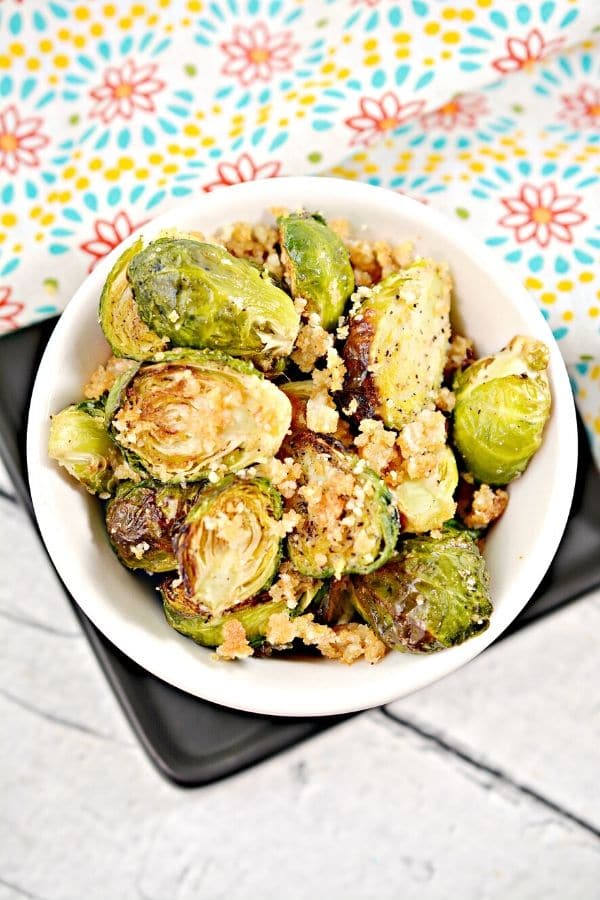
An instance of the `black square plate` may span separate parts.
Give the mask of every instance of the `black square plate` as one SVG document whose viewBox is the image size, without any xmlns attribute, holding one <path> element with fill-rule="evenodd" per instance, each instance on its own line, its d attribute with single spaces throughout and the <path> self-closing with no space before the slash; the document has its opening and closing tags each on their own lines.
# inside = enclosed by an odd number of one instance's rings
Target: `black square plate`
<svg viewBox="0 0 600 900">
<path fill-rule="evenodd" d="M 188 786 L 207 784 L 257 762 L 343 720 L 345 716 L 313 719 L 282 719 L 236 712 L 195 698 L 169 685 L 142 669 L 106 640 L 69 597 L 104 672 L 144 748 L 161 773 L 178 784 Z M 534 597 L 504 635 L 510 634 L 600 585 L 600 478 L 591 460 L 585 438 L 581 432 L 577 486 L 570 521 L 552 566 Z M 53 319 L 1 338 L 0 343 L 0 452 L 22 502 L 33 518 L 25 467 L 25 434 L 28 403 L 39 360 L 57 320 Z"/>
</svg>

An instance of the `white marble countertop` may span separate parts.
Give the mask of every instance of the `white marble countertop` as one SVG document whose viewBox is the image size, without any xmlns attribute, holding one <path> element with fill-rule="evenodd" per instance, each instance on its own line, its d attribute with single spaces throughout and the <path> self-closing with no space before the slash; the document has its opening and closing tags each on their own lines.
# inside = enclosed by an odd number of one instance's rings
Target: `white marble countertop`
<svg viewBox="0 0 600 900">
<path fill-rule="evenodd" d="M 0 706 L 0 897 L 42 900 L 204 900 L 360 898 L 419 900 L 540 900 L 596 900 L 600 895 L 599 685 L 600 593 L 585 598 L 490 649 L 464 669 L 433 686 L 382 710 L 363 714 L 256 767 L 209 787 L 185 791 L 164 781 L 142 752 L 109 688 L 22 509 L 0 495 L 0 628 L 2 636 Z"/>
</svg>

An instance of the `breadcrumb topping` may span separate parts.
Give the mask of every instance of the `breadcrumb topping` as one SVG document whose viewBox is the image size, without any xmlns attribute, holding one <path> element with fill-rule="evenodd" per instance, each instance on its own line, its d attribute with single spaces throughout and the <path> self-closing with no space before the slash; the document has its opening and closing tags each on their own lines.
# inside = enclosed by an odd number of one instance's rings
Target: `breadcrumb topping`
<svg viewBox="0 0 600 900">
<path fill-rule="evenodd" d="M 454 393 L 447 387 L 443 387 L 439 389 L 435 398 L 435 404 L 437 409 L 443 412 L 452 412 L 456 403 L 456 398 Z"/>
<path fill-rule="evenodd" d="M 440 450 L 446 445 L 446 419 L 440 411 L 423 410 L 414 421 L 402 427 L 398 436 L 397 443 L 402 455 L 402 467 L 409 479 L 416 479 L 428 477 L 436 468 Z"/>
<path fill-rule="evenodd" d="M 335 433 L 338 427 L 339 421 L 339 415 L 335 406 L 330 396 L 326 390 L 320 390 L 308 399 L 306 406 L 306 422 L 308 429 L 316 433 L 331 434 Z"/>
<path fill-rule="evenodd" d="M 397 455 L 396 441 L 398 436 L 396 432 L 386 429 L 380 420 L 364 418 L 359 424 L 359 434 L 354 438 L 354 443 L 358 450 L 359 456 L 364 459 L 368 466 L 380 475 L 384 472 Z"/>
<path fill-rule="evenodd" d="M 288 499 L 292 497 L 296 491 L 298 482 L 302 475 L 302 467 L 291 457 L 286 457 L 282 460 L 273 458 L 255 467 L 253 473 L 268 480 L 274 485 L 284 498 Z"/>
<path fill-rule="evenodd" d="M 307 373 L 312 371 L 317 360 L 326 355 L 329 349 L 333 347 L 333 337 L 321 326 L 318 314 L 313 313 L 308 316 L 307 322 L 301 325 L 296 341 L 295 347 L 291 356 L 292 360 L 302 372 Z"/>
<path fill-rule="evenodd" d="M 501 488 L 493 489 L 488 484 L 483 484 L 473 493 L 471 508 L 463 517 L 464 524 L 471 528 L 485 528 L 502 515 L 508 503 L 509 496 L 507 492 Z"/>
<path fill-rule="evenodd" d="M 258 263 L 264 264 L 269 272 L 278 277 L 282 277 L 283 269 L 280 257 L 276 247 L 278 239 L 278 232 L 275 227 L 262 224 L 252 224 L 245 222 L 236 222 L 219 230 L 216 236 L 218 241 L 234 256 L 253 260 Z"/>
<path fill-rule="evenodd" d="M 216 658 L 224 660 L 231 660 L 247 658 L 253 654 L 253 649 L 248 642 L 245 630 L 241 622 L 237 618 L 233 618 L 226 621 L 223 626 L 223 642 L 216 649 Z"/>
<path fill-rule="evenodd" d="M 367 625 L 352 623 L 339 625 L 334 628 L 314 622 L 313 614 L 307 614 L 291 619 L 286 612 L 271 615 L 267 626 L 266 639 L 273 647 L 286 648 L 297 638 L 305 644 L 314 646 L 328 659 L 339 660 L 349 666 L 361 658 L 372 664 L 379 662 L 387 653 L 386 647 Z"/>
<path fill-rule="evenodd" d="M 346 369 L 344 362 L 338 352 L 334 347 L 330 347 L 327 352 L 326 365 L 324 369 L 314 369 L 312 373 L 312 380 L 316 387 L 327 391 L 333 393 L 341 391 L 343 386 Z"/>
<path fill-rule="evenodd" d="M 270 588 L 268 592 L 269 596 L 276 602 L 285 601 L 288 608 L 292 610 L 296 608 L 301 598 L 308 594 L 312 594 L 315 590 L 317 583 L 315 579 L 302 575 L 296 571 L 288 561 L 285 561 L 280 568 L 277 579 Z"/>
<path fill-rule="evenodd" d="M 408 266 L 414 261 L 414 249 L 411 241 L 406 241 L 394 246 L 384 241 L 358 241 L 348 240 L 347 244 L 357 286 L 370 286 L 375 284 L 392 273 Z"/>
<path fill-rule="evenodd" d="M 94 400 L 99 398 L 105 393 L 109 392 L 116 380 L 126 371 L 132 366 L 132 361 L 128 359 L 118 358 L 112 355 L 105 364 L 97 367 L 84 386 L 83 393 L 84 398 Z"/>
</svg>

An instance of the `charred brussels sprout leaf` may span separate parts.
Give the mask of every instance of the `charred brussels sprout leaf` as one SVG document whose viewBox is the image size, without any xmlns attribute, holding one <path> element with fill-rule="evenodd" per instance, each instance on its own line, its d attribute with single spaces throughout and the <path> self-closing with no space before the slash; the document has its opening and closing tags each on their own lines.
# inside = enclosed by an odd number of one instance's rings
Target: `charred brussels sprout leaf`
<svg viewBox="0 0 600 900">
<path fill-rule="evenodd" d="M 291 410 L 289 400 L 275 385 L 264 379 L 250 364 L 207 351 L 175 350 L 163 354 L 161 362 L 143 365 L 125 386 L 117 386 L 106 402 L 112 406 L 112 427 L 116 439 L 132 459 L 136 458 L 152 477 L 166 483 L 201 480 L 214 471 L 231 472 L 264 460 L 277 452 L 290 424 Z"/>
<path fill-rule="evenodd" d="M 449 447 L 446 446 L 439 452 L 435 466 L 429 475 L 416 479 L 407 479 L 392 487 L 391 490 L 402 517 L 404 530 L 411 532 L 422 533 L 441 528 L 443 524 L 453 516 L 456 510 L 456 503 L 453 498 L 458 482 L 458 471 L 454 455 Z"/>
<path fill-rule="evenodd" d="M 400 651 L 429 652 L 459 644 L 484 631 L 488 626 L 492 608 L 489 595 L 489 579 L 483 558 L 474 542 L 467 533 L 444 531 L 441 538 L 418 537 L 405 539 L 397 556 L 386 565 L 374 573 L 353 579 L 355 591 L 353 599 L 357 610 L 387 646 Z"/>
<path fill-rule="evenodd" d="M 136 484 L 128 482 L 120 486 L 115 497 L 106 506 L 106 527 L 111 544 L 121 562 L 128 568 L 160 573 L 175 570 L 177 565 L 173 544 L 174 538 L 198 495 L 199 488 L 195 486 L 184 488 L 174 485 L 164 486 L 146 482 Z"/>
<path fill-rule="evenodd" d="M 162 337 L 150 330 L 141 318 L 127 277 L 128 267 L 132 261 L 142 251 L 142 242 L 141 237 L 125 251 L 116 262 L 108 276 L 100 298 L 99 319 L 102 330 L 115 355 L 139 360 L 150 359 L 158 352 L 164 349 L 168 342 L 167 338 Z"/>
<path fill-rule="evenodd" d="M 335 328 L 348 300 L 354 289 L 354 277 L 347 249 L 339 236 L 329 228 L 320 216 L 305 214 L 292 214 L 278 219 L 286 275 L 294 297 L 301 297 L 307 300 L 307 312 L 318 313 L 323 329 L 331 330 Z"/>
<path fill-rule="evenodd" d="M 280 494 L 264 479 L 242 479 L 230 476 L 220 483 L 203 490 L 196 504 L 188 515 L 177 539 L 177 557 L 186 597 L 207 616 L 219 616 L 268 587 L 275 576 L 281 557 L 282 530 L 281 526 L 282 506 Z"/>
<path fill-rule="evenodd" d="M 197 605 L 187 599 L 181 579 L 169 579 L 161 587 L 165 617 L 169 625 L 182 634 L 207 647 L 217 647 L 224 641 L 223 627 L 228 620 L 237 619 L 243 624 L 247 639 L 252 644 L 261 643 L 266 633 L 270 617 L 276 613 L 287 612 L 294 616 L 304 611 L 313 600 L 317 600 L 321 592 L 320 586 L 316 585 L 299 597 L 297 607 L 290 613 L 285 600 L 272 600 L 268 593 L 263 592 L 231 611 L 220 616 L 210 617 L 198 609 Z"/>
<path fill-rule="evenodd" d="M 290 355 L 299 327 L 299 317 L 289 296 L 277 287 L 246 260 L 234 257 L 222 247 L 190 239 L 169 237 L 156 240 L 135 256 L 129 266 L 128 274 L 142 319 L 155 332 L 170 339 L 175 345 L 218 350 L 232 356 L 264 360 Z"/>
<path fill-rule="evenodd" d="M 479 481 L 492 485 L 507 484 L 523 472 L 542 442 L 543 430 L 551 409 L 551 396 L 547 372 L 549 353 L 547 347 L 541 342 L 527 337 L 516 337 L 498 355 L 480 359 L 456 376 L 453 387 L 456 395 L 456 404 L 453 416 L 453 440 L 468 469 Z"/>
<path fill-rule="evenodd" d="M 319 578 L 369 572 L 382 565 L 392 554 L 398 535 L 398 517 L 389 491 L 382 481 L 355 456 L 347 452 L 337 441 L 306 431 L 295 434 L 286 444 L 286 449 L 303 469 L 302 485 L 289 503 L 300 516 L 300 522 L 288 538 L 288 553 L 293 566 L 302 574 Z"/>
<path fill-rule="evenodd" d="M 62 466 L 92 494 L 110 494 L 117 483 L 113 470 L 123 462 L 122 454 L 105 427 L 103 405 L 90 402 L 84 402 L 78 405 L 69 406 L 51 418 L 48 446 L 48 455 Z"/>
<path fill-rule="evenodd" d="M 344 385 L 344 399 L 348 405 L 354 398 L 357 402 L 356 419 L 380 417 L 389 428 L 399 429 L 414 419 L 423 408 L 433 408 L 435 393 L 441 385 L 448 347 L 450 298 L 450 281 L 447 272 L 431 260 L 419 260 L 400 272 L 390 275 L 373 288 L 370 294 L 351 318 L 343 355 L 347 373 Z"/>
</svg>

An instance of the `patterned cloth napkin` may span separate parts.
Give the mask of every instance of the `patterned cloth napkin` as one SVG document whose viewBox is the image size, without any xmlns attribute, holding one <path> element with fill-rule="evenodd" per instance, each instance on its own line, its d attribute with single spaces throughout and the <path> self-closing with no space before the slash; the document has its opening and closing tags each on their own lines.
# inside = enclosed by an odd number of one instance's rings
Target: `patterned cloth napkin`
<svg viewBox="0 0 600 900">
<path fill-rule="evenodd" d="M 60 312 L 90 269 L 137 226 L 187 196 L 256 178 L 299 173 L 328 174 L 369 181 L 406 193 L 459 218 L 518 271 L 550 323 L 569 366 L 578 403 L 600 459 L 600 49 L 593 35 L 600 32 L 598 0 L 463 0 L 457 4 L 434 0 L 160 0 L 142 3 L 59 0 L 0 0 L 0 334 Z"/>
</svg>

